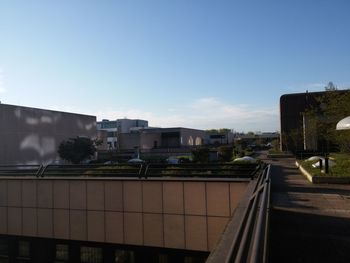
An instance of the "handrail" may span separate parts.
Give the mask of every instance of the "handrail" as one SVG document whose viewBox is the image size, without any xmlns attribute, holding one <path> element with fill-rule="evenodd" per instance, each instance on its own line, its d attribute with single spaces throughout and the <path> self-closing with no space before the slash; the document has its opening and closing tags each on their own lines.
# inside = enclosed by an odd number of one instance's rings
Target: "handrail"
<svg viewBox="0 0 350 263">
<path fill-rule="evenodd" d="M 79 164 L 59 165 L 55 164 L 43 165 L 0 165 L 0 176 L 25 176 L 48 177 L 53 176 L 58 177 L 74 176 L 115 177 L 119 177 L 121 176 L 145 178 L 152 177 L 190 177 L 213 178 L 254 178 L 256 174 L 261 168 L 260 164 L 182 164 L 133 164 L 127 163 L 125 164 Z"/>
<path fill-rule="evenodd" d="M 255 263 L 261 262 L 263 263 L 267 261 L 267 255 L 268 251 L 267 247 L 268 239 L 269 214 L 270 202 L 270 171 L 271 167 L 269 164 L 263 171 L 258 178 L 253 181 L 255 185 L 251 186 L 251 190 L 244 199 L 228 224 L 219 242 L 208 258 L 207 263 L 217 263 L 222 262 L 229 263 L 233 262 L 238 263 L 246 262 Z"/>
</svg>

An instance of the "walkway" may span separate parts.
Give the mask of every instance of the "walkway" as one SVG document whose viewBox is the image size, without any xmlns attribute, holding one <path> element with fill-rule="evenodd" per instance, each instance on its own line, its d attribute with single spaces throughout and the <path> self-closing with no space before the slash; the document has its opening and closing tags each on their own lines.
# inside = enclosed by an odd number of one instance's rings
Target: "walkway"
<svg viewBox="0 0 350 263">
<path fill-rule="evenodd" d="M 323 184 L 315 185 L 308 182 L 301 174 L 295 165 L 295 159 L 291 158 L 280 158 L 275 160 L 267 159 L 265 161 L 272 164 L 271 177 L 272 175 L 272 206 L 270 227 L 270 262 L 350 262 L 350 185 L 345 185 Z"/>
</svg>

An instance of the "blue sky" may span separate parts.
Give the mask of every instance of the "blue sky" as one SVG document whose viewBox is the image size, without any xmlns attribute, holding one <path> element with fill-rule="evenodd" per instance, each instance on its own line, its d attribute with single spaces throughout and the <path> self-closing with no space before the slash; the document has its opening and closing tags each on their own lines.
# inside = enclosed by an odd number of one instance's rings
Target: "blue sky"
<svg viewBox="0 0 350 263">
<path fill-rule="evenodd" d="M 0 0 L 0 101 L 4 103 L 76 112 L 96 115 L 98 119 L 137 118 L 148 119 L 150 125 L 163 127 L 178 126 L 206 129 L 211 128 L 230 128 L 239 131 L 279 131 L 279 96 L 288 93 L 322 90 L 329 81 L 333 81 L 341 89 L 350 87 L 349 69 L 350 65 L 350 2 L 345 0 L 244 1 L 204 0 L 166 0 L 94 1 L 90 0 L 34 1 Z"/>
</svg>

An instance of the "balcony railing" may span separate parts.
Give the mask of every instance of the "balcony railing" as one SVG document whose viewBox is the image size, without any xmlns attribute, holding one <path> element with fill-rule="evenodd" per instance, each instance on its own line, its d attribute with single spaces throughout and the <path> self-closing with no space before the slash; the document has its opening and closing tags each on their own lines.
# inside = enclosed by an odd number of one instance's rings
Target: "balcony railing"
<svg viewBox="0 0 350 263">
<path fill-rule="evenodd" d="M 189 177 L 212 178 L 244 178 L 251 179 L 257 176 L 257 175 L 261 169 L 261 164 L 233 164 L 231 163 L 225 164 L 144 164 L 96 164 L 62 165 L 12 165 L 0 166 L 0 176 L 26 176 L 49 177 L 83 176 L 90 177 L 137 177 L 141 178 L 156 177 Z"/>
<path fill-rule="evenodd" d="M 270 193 L 270 165 L 268 165 L 261 174 L 250 186 L 250 188 L 238 207 L 237 207 L 233 216 L 226 228 L 219 243 L 209 257 L 206 263 L 227 263 L 231 262 L 240 263 L 245 262 L 258 263 L 267 261 L 267 253 L 269 217 Z"/>
</svg>

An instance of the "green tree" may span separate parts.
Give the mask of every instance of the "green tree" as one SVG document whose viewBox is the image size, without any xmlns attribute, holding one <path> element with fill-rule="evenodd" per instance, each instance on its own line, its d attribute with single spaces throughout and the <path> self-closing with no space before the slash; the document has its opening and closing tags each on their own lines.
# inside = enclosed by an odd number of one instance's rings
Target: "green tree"
<svg viewBox="0 0 350 263">
<path fill-rule="evenodd" d="M 347 132 L 339 131 L 335 129 L 337 122 L 346 117 L 350 115 L 350 90 L 345 91 L 341 91 L 330 89 L 323 94 L 316 98 L 317 104 L 316 106 L 306 111 L 305 115 L 308 119 L 311 124 L 310 125 L 314 130 L 313 134 L 316 134 L 321 143 L 323 150 L 328 151 L 334 145 L 338 145 L 339 150 L 345 152 L 350 152 L 350 139 L 347 135 Z"/>
<path fill-rule="evenodd" d="M 205 147 L 201 147 L 192 150 L 193 160 L 194 162 L 203 163 L 208 163 L 209 161 L 209 148 Z"/>
<path fill-rule="evenodd" d="M 231 146 L 220 146 L 218 149 L 219 159 L 224 162 L 228 162 L 232 160 L 233 154 L 233 147 Z"/>
<path fill-rule="evenodd" d="M 92 156 L 96 151 L 95 142 L 89 138 L 83 137 L 77 137 L 75 138 L 71 138 L 67 140 L 62 142 L 59 146 L 58 151 L 59 156 L 63 159 L 68 161 L 74 164 L 78 164 L 84 160 Z"/>
</svg>

